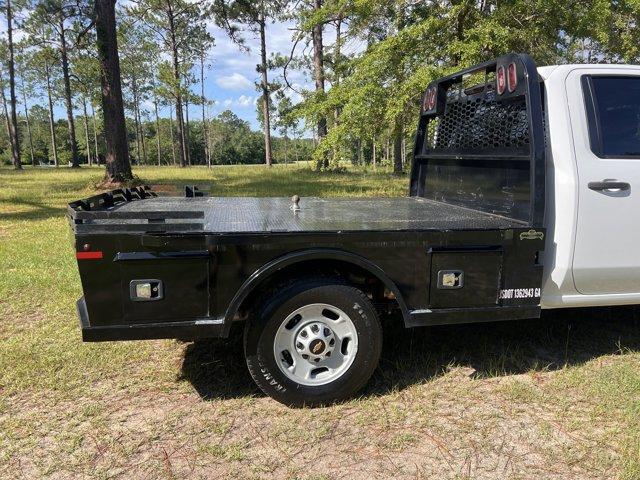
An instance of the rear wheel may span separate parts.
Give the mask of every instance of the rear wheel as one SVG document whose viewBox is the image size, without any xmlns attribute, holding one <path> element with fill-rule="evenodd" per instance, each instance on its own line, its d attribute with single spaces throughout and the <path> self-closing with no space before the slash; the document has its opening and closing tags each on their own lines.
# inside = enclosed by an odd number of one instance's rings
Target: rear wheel
<svg viewBox="0 0 640 480">
<path fill-rule="evenodd" d="M 382 333 L 377 313 L 367 296 L 357 288 L 324 280 L 317 280 L 298 283 L 286 288 L 264 304 L 258 319 L 248 322 L 245 332 L 245 354 L 250 373 L 261 390 L 278 401 L 291 406 L 313 406 L 329 404 L 347 398 L 364 386 L 377 366 L 382 342 Z"/>
</svg>

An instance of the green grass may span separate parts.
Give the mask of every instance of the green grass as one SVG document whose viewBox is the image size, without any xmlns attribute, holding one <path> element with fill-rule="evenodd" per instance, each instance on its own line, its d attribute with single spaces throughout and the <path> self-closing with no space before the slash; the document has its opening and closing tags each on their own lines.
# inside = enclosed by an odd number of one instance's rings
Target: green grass
<svg viewBox="0 0 640 480">
<path fill-rule="evenodd" d="M 24 173 L 0 168 L 0 477 L 185 478 L 332 478 L 377 476 L 391 478 L 640 478 L 640 324 L 637 310 L 630 308 L 564 311 L 534 321 L 443 327 L 405 331 L 392 318 L 385 326 L 385 344 L 381 364 L 362 396 L 342 405 L 312 410 L 289 410 L 261 395 L 254 387 L 244 365 L 239 332 L 227 341 L 187 343 L 168 341 L 82 344 L 75 314 L 75 301 L 81 294 L 69 228 L 63 215 L 66 202 L 93 194 L 102 169 L 25 169 Z M 284 167 L 137 168 L 135 173 L 162 191 L 171 191 L 190 183 L 211 188 L 210 195 L 309 196 L 385 196 L 406 194 L 408 179 L 395 177 L 383 168 L 378 171 L 351 170 L 343 174 L 317 174 L 304 165 Z"/>
</svg>

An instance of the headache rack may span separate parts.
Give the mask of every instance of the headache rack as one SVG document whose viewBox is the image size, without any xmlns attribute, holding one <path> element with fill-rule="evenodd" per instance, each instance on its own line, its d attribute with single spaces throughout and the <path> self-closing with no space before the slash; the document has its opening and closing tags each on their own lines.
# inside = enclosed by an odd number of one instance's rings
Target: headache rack
<svg viewBox="0 0 640 480">
<path fill-rule="evenodd" d="M 527 54 L 509 54 L 436 80 L 429 85 L 423 98 L 412 167 L 410 195 L 422 197 L 484 211 L 518 220 L 535 227 L 542 227 L 544 219 L 545 139 L 541 82 L 534 61 Z"/>
<path fill-rule="evenodd" d="M 119 210 L 128 203 L 158 196 L 148 185 L 139 187 L 118 189 L 69 203 L 67 209 L 67 216 L 72 229 L 77 234 L 128 233 L 148 233 L 195 232 L 203 232 L 203 222 L 189 222 L 189 220 L 204 220 L 204 211 L 165 211 L 161 210 L 139 211 Z M 186 187 L 186 197 L 202 196 L 197 187 Z"/>
</svg>

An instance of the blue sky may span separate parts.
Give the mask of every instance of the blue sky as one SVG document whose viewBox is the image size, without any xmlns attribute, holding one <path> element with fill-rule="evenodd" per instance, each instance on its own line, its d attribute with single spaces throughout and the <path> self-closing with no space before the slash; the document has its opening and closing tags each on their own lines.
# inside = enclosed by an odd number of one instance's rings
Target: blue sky
<svg viewBox="0 0 640 480">
<path fill-rule="evenodd" d="M 215 45 L 211 50 L 209 56 L 209 66 L 205 71 L 205 97 L 215 103 L 208 108 L 208 117 L 215 116 L 227 109 L 232 110 L 238 117 L 249 122 L 254 129 L 260 129 L 259 123 L 256 117 L 256 102 L 259 96 L 255 85 L 260 79 L 255 67 L 260 61 L 260 48 L 258 38 L 249 32 L 245 34 L 245 44 L 249 49 L 242 50 L 230 40 L 227 34 L 211 21 L 207 28 L 215 40 Z M 275 22 L 267 25 L 266 39 L 268 56 L 274 53 L 289 55 L 292 47 L 293 23 Z M 297 91 L 314 88 L 310 73 L 288 68 L 288 79 Z M 62 99 L 57 99 L 54 109 L 56 119 L 66 118 L 66 112 Z M 357 42 L 343 46 L 343 52 L 356 52 L 364 49 L 364 43 Z M 335 32 L 330 28 L 326 28 L 324 34 L 325 47 L 332 45 L 335 39 Z M 148 100 L 141 106 L 150 120 L 153 113 L 153 104 Z M 190 119 L 201 119 L 201 107 L 190 108 Z M 302 97 L 297 93 L 290 90 L 286 94 L 296 103 Z M 29 104 L 42 102 L 45 97 L 45 92 L 40 92 Z M 300 41 L 296 54 L 301 54 L 303 48 L 307 48 L 306 55 L 310 48 Z M 280 71 L 269 71 L 270 81 L 281 75 Z M 5 19 L 0 19 L 0 31 L 5 34 L 6 28 Z M 160 110 L 160 116 L 169 117 L 169 108 Z M 81 115 L 81 105 L 75 105 L 75 115 Z M 200 94 L 200 85 L 196 84 L 193 88 L 196 94 Z M 21 38 L 21 31 L 14 34 L 16 39 Z M 199 70 L 194 72 L 199 80 Z M 328 83 L 325 88 L 331 88 Z"/>
<path fill-rule="evenodd" d="M 256 66 L 260 61 L 260 48 L 258 38 L 250 35 L 245 36 L 246 44 L 249 48 L 249 52 L 244 52 L 231 42 L 225 32 L 213 24 L 209 24 L 209 31 L 215 39 L 216 45 L 211 51 L 212 67 L 206 72 L 205 85 L 205 95 L 217 103 L 209 110 L 213 116 L 229 108 L 241 118 L 250 122 L 254 129 L 260 129 L 257 119 L 255 103 L 259 95 L 254 83 L 259 82 L 259 75 L 256 70 Z M 285 56 L 289 56 L 293 43 L 293 23 L 276 22 L 267 25 L 266 39 L 268 56 L 277 52 Z M 287 73 L 288 80 L 297 91 L 315 88 L 310 73 L 288 68 Z M 344 54 L 352 54 L 364 50 L 366 42 L 352 39 L 348 44 L 343 45 L 342 50 Z M 330 27 L 326 27 L 323 36 L 325 48 L 331 47 L 335 40 L 335 31 Z M 305 54 L 310 54 L 310 46 L 305 46 L 304 42 L 300 42 L 297 47 L 296 54 L 300 55 L 306 47 Z M 301 99 L 300 95 L 288 89 L 287 94 L 295 104 Z M 269 73 L 270 80 L 282 75 L 281 69 Z M 326 88 L 330 89 L 330 84 L 326 83 Z"/>
<path fill-rule="evenodd" d="M 254 83 L 259 82 L 259 75 L 255 68 L 260 61 L 260 49 L 258 39 L 250 34 L 245 35 L 246 44 L 249 48 L 248 52 L 242 51 L 229 39 L 226 33 L 215 25 L 209 24 L 209 31 L 215 39 L 215 45 L 211 51 L 210 58 L 211 67 L 205 72 L 205 94 L 209 100 L 215 101 L 214 105 L 208 109 L 211 115 L 216 115 L 227 109 L 231 110 L 242 119 L 250 122 L 253 128 L 258 129 L 259 125 L 256 116 L 256 102 L 259 95 Z M 292 37 L 291 24 L 279 22 L 267 25 L 267 50 L 269 54 L 277 52 L 288 55 L 292 45 Z M 310 79 L 304 73 L 299 71 L 289 70 L 288 77 L 297 89 L 310 88 Z M 299 95 L 291 91 L 287 94 L 295 101 L 299 100 Z M 269 72 L 272 78 L 281 72 Z"/>
<path fill-rule="evenodd" d="M 239 117 L 249 122 L 254 129 L 260 129 L 256 116 L 256 102 L 259 95 L 254 83 L 259 82 L 259 75 L 256 70 L 256 66 L 260 61 L 260 48 L 258 39 L 250 33 L 245 34 L 245 44 L 249 50 L 242 50 L 230 40 L 227 34 L 212 22 L 207 25 L 209 31 L 215 40 L 215 45 L 211 50 L 209 56 L 209 66 L 205 71 L 205 96 L 216 103 L 208 108 L 208 117 L 215 116 L 227 109 L 231 110 Z M 291 24 L 280 22 L 267 25 L 267 50 L 269 55 L 276 52 L 289 55 L 292 44 Z M 288 69 L 288 78 L 297 89 L 312 88 L 311 79 L 302 72 Z M 57 99 L 54 108 L 54 116 L 58 119 L 66 118 L 66 112 L 62 99 Z M 190 119 L 201 119 L 201 107 L 190 107 Z M 153 113 L 153 104 L 149 100 L 142 105 L 149 119 Z M 39 93 L 32 101 L 28 101 L 29 106 L 42 102 L 46 95 L 44 91 Z M 6 22 L 0 18 L 0 35 L 6 35 Z M 288 94 L 294 102 L 298 102 L 301 96 L 289 90 Z M 169 117 L 169 108 L 160 109 L 160 116 Z M 270 80 L 281 74 L 281 71 L 269 72 Z M 81 115 L 81 105 L 75 105 L 75 115 Z M 200 93 L 199 83 L 192 87 L 196 94 Z M 21 32 L 17 31 L 14 35 L 17 40 L 22 37 Z M 199 66 L 194 73 L 199 81 Z"/>
</svg>

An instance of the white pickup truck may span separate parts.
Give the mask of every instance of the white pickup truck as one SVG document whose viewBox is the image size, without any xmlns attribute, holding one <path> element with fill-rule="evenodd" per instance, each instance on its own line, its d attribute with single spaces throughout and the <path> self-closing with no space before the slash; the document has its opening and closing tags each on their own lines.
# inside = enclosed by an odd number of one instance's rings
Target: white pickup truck
<svg viewBox="0 0 640 480">
<path fill-rule="evenodd" d="M 547 234 L 544 256 L 544 269 L 541 307 L 548 308 L 640 304 L 640 65 L 551 65 L 537 69 L 543 81 L 546 141 L 546 206 L 545 223 Z"/>
</svg>

